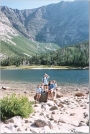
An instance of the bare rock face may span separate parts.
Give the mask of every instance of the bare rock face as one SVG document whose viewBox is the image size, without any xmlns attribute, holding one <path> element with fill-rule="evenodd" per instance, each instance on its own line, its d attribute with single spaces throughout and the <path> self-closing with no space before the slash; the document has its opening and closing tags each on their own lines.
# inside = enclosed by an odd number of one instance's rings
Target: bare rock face
<svg viewBox="0 0 90 134">
<path fill-rule="evenodd" d="M 75 92 L 75 96 L 81 97 L 85 95 L 81 92 L 77 92 L 76 94 Z"/>
</svg>

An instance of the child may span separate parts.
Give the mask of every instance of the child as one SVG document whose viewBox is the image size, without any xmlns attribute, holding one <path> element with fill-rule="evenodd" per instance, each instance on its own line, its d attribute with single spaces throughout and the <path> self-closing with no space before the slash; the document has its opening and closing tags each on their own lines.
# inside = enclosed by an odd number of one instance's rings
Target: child
<svg viewBox="0 0 90 134">
<path fill-rule="evenodd" d="M 48 91 L 49 88 L 47 84 L 44 89 L 46 93 L 47 91 L 48 93 Z"/>
<path fill-rule="evenodd" d="M 44 83 L 44 87 L 46 90 L 46 86 L 48 85 L 48 80 L 50 77 L 45 73 L 43 78 L 42 79 L 43 85 Z"/>
<path fill-rule="evenodd" d="M 41 89 L 41 93 L 45 92 L 44 88 L 44 84 L 42 82 L 40 87 Z"/>
<path fill-rule="evenodd" d="M 36 99 L 38 102 L 41 96 L 41 90 L 40 85 L 37 85 L 36 90 Z"/>
<path fill-rule="evenodd" d="M 55 99 L 56 97 L 56 95 L 57 83 L 54 79 L 53 82 L 53 93 Z"/>
<path fill-rule="evenodd" d="M 53 101 L 53 86 L 54 88 L 53 83 L 51 80 L 49 84 L 48 96 L 51 96 L 52 98 Z"/>
</svg>

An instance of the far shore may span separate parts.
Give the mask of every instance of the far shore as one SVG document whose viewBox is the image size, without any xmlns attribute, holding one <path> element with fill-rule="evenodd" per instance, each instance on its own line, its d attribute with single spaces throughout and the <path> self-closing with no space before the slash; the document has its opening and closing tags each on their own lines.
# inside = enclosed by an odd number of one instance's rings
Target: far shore
<svg viewBox="0 0 90 134">
<path fill-rule="evenodd" d="M 37 65 L 28 66 L 22 65 L 17 67 L 15 66 L 0 66 L 0 69 L 11 69 L 9 70 L 14 69 L 89 69 L 89 67 L 79 67 L 65 66 L 53 66 L 41 65 L 35 66 Z"/>
</svg>

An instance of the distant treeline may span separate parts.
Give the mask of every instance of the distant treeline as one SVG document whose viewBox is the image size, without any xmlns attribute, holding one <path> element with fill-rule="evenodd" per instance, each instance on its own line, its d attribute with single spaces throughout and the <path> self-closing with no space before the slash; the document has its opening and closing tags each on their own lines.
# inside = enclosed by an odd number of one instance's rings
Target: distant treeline
<svg viewBox="0 0 90 134">
<path fill-rule="evenodd" d="M 2 61 L 1 62 L 1 66 L 5 66 L 16 65 L 16 66 L 23 65 L 49 65 L 64 66 L 79 66 L 83 67 L 85 66 L 89 66 L 89 41 L 85 41 L 87 42 L 84 42 L 74 45 L 62 48 L 56 51 L 55 51 L 41 55 L 36 55 L 29 58 L 27 57 L 21 57 L 23 56 L 15 57 L 9 57 L 6 59 Z"/>
</svg>

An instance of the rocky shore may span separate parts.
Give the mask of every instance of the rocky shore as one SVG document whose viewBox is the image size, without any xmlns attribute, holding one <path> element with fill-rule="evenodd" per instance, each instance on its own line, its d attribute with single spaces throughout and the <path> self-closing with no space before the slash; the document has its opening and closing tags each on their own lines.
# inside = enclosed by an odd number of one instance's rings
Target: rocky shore
<svg viewBox="0 0 90 134">
<path fill-rule="evenodd" d="M 33 98 L 35 94 L 34 88 L 31 89 L 33 90 L 29 90 L 24 86 L 17 88 L 13 87 L 13 84 L 12 87 L 14 88 L 8 87 L 11 86 L 6 84 L 2 89 L 2 85 L 1 84 L 0 94 L 0 98 L 4 97 L 2 96 L 11 95 L 12 93 L 16 93 L 19 97 L 22 94 L 26 95 L 29 99 L 30 101 L 34 101 L 33 107 L 34 111 L 28 118 L 22 118 L 19 116 L 14 117 L 3 122 L 0 122 L 1 126 L 1 133 L 72 133 L 76 132 L 89 133 L 89 91 L 88 87 L 80 86 L 76 87 L 68 86 L 62 86 L 58 87 L 57 98 L 52 101 L 53 100 L 48 100 L 46 103 L 42 102 L 43 103 L 37 102 Z"/>
</svg>

